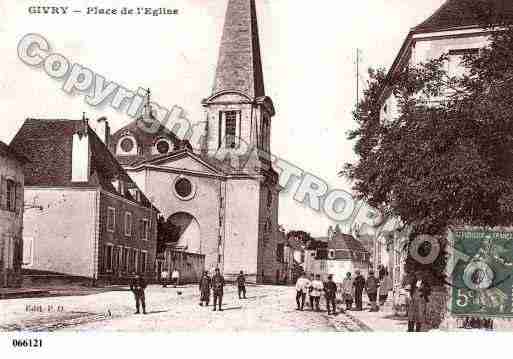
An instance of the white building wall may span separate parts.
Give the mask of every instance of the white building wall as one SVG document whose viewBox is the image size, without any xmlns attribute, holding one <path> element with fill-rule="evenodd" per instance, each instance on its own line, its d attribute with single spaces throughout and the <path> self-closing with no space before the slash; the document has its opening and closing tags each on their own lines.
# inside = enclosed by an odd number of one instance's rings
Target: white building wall
<svg viewBox="0 0 513 359">
<path fill-rule="evenodd" d="M 452 50 L 477 49 L 485 47 L 489 42 L 489 36 L 480 31 L 465 34 L 446 32 L 442 35 L 431 34 L 415 35 L 411 55 L 408 61 L 410 66 L 416 66 L 422 63 L 438 58 Z M 400 114 L 397 100 L 391 93 L 381 106 L 380 117 L 383 122 L 395 120 Z M 446 69 L 450 75 L 460 75 L 464 70 L 459 59 L 454 59 L 446 63 Z"/>
<path fill-rule="evenodd" d="M 260 185 L 257 180 L 249 179 L 233 179 L 226 182 L 226 211 L 224 249 L 224 271 L 225 275 L 232 275 L 238 273 L 242 270 L 249 276 L 255 278 L 259 275 L 258 270 L 259 234 L 259 203 Z"/>
<path fill-rule="evenodd" d="M 30 253 L 30 258 L 24 258 L 25 263 L 24 268 L 69 274 L 70 275 L 91 277 L 95 274 L 94 267 L 94 252 L 96 237 L 95 225 L 96 207 L 96 189 L 49 189 L 29 187 L 25 191 L 26 202 L 42 206 L 42 210 L 34 209 L 25 212 L 23 236 L 26 253 Z"/>
<path fill-rule="evenodd" d="M 316 251 L 307 251 L 305 258 L 305 272 L 309 275 L 320 275 L 323 281 L 327 280 L 328 275 L 333 275 L 333 278 L 336 283 L 341 283 L 346 276 L 349 271 L 354 279 L 356 270 L 360 271 L 362 275 L 367 276 L 368 270 L 368 264 L 366 263 L 347 260 L 318 260 L 313 258 L 312 255 Z"/>
<path fill-rule="evenodd" d="M 160 215 L 167 219 L 174 214 L 182 212 L 187 213 L 195 218 L 199 227 L 199 249 L 196 253 L 205 255 L 205 268 L 208 269 L 216 268 L 219 252 L 218 247 L 220 227 L 220 199 L 222 192 L 222 182 L 216 178 L 183 174 L 183 176 L 192 182 L 195 192 L 193 198 L 186 200 L 181 200 L 174 194 L 173 187 L 176 179 L 182 175 L 170 172 L 154 170 L 148 170 L 136 174 L 128 172 L 132 178 L 138 178 L 137 183 L 141 182 L 145 182 L 146 186 L 144 192 L 154 206 L 160 210 Z M 140 174 L 143 173 L 144 177 Z"/>
</svg>

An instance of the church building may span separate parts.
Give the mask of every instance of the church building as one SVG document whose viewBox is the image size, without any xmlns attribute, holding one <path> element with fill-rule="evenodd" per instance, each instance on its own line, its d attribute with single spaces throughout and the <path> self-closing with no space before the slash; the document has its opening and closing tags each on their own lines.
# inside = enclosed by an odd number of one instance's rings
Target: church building
<svg viewBox="0 0 513 359">
<path fill-rule="evenodd" d="M 228 279 L 242 271 L 247 274 L 249 282 L 273 282 L 282 276 L 278 253 L 278 216 L 279 194 L 278 175 L 262 153 L 269 153 L 272 118 L 275 112 L 272 100 L 265 95 L 256 11 L 254 0 L 229 0 L 212 92 L 201 103 L 205 111 L 205 122 L 202 145 L 195 149 L 185 140 L 180 139 L 163 125 L 157 131 L 145 132 L 141 121 L 154 121 L 149 99 L 142 116 L 113 134 L 110 141 L 110 149 L 131 177 L 160 212 L 167 224 L 174 228 L 167 241 L 184 252 L 205 255 L 205 269 L 220 268 Z M 219 159 L 219 151 L 225 154 L 244 155 L 240 167 Z"/>
</svg>

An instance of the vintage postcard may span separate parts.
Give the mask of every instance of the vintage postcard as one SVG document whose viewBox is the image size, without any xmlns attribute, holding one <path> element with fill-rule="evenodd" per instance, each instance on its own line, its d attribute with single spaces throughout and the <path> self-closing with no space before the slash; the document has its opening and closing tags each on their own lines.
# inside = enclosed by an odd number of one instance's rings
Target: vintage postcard
<svg viewBox="0 0 513 359">
<path fill-rule="evenodd" d="M 513 24 L 513 0 L 404 0 L 316 1 L 277 0 L 21 1 L 0 0 L 0 178 L 0 332 L 12 339 L 8 345 L 23 351 L 44 346 L 46 338 L 65 333 L 82 336 L 88 333 L 338 333 L 456 333 L 513 331 Z"/>
</svg>

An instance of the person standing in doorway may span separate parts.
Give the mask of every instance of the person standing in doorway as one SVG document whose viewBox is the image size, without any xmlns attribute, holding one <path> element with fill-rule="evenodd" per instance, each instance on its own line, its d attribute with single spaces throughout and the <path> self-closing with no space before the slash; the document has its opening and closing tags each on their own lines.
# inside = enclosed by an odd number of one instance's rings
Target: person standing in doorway
<svg viewBox="0 0 513 359">
<path fill-rule="evenodd" d="M 205 306 L 209 306 L 210 295 L 211 285 L 211 279 L 209 275 L 208 276 L 208 271 L 205 271 L 199 283 L 200 297 L 200 306 L 203 306 L 205 303 Z"/>
<path fill-rule="evenodd" d="M 353 286 L 354 282 L 351 276 L 351 272 L 347 272 L 345 277 L 342 283 L 342 294 L 343 302 L 344 300 L 346 306 L 346 310 L 350 310 L 352 309 L 353 299 L 354 288 Z"/>
<path fill-rule="evenodd" d="M 379 286 L 379 282 L 378 278 L 375 277 L 374 272 L 372 269 L 369 273 L 369 275 L 365 284 L 365 288 L 368 296 L 371 308 L 370 311 L 376 312 L 380 310 L 377 304 L 377 295 Z"/>
<path fill-rule="evenodd" d="M 214 306 L 213 311 L 216 311 L 216 307 L 218 306 L 219 311 L 222 311 L 222 300 L 224 291 L 224 287 L 225 283 L 224 278 L 220 273 L 219 267 L 215 269 L 215 274 L 212 279 L 213 301 Z"/>
<path fill-rule="evenodd" d="M 245 276 L 242 270 L 241 269 L 240 273 L 237 278 L 238 293 L 239 299 L 246 299 L 246 286 L 245 288 L 246 281 Z"/>
<path fill-rule="evenodd" d="M 324 288 L 320 275 L 316 275 L 314 280 L 312 281 L 311 285 L 310 300 L 310 304 L 313 312 L 314 311 L 320 311 L 320 305 L 319 307 L 321 294 Z"/>
<path fill-rule="evenodd" d="M 328 275 L 328 281 L 324 284 L 324 288 L 327 310 L 329 316 L 331 314 L 336 315 L 337 311 L 336 310 L 336 300 L 337 286 L 333 281 L 333 277 L 330 273 L 330 275 Z"/>
<path fill-rule="evenodd" d="M 136 304 L 136 310 L 135 314 L 140 314 L 140 306 L 142 306 L 143 314 L 146 314 L 145 291 L 145 289 L 147 285 L 145 281 L 141 276 L 138 275 L 137 274 L 130 285 L 130 290 L 133 292 Z"/>
<path fill-rule="evenodd" d="M 172 272 L 172 273 L 171 277 L 174 284 L 174 288 L 176 288 L 179 284 L 180 273 L 179 273 L 178 269 L 175 268 Z"/>
<path fill-rule="evenodd" d="M 302 273 L 300 277 L 298 279 L 296 283 L 296 298 L 297 310 L 302 310 L 303 312 L 305 303 L 306 297 L 307 292 L 310 286 L 310 280 L 306 277 L 305 273 Z"/>
<path fill-rule="evenodd" d="M 355 306 L 356 306 L 355 310 L 360 311 L 364 310 L 363 309 L 362 300 L 363 290 L 365 286 L 365 279 L 361 274 L 361 273 L 358 269 L 356 272 L 356 276 L 353 283 L 355 296 Z"/>
</svg>

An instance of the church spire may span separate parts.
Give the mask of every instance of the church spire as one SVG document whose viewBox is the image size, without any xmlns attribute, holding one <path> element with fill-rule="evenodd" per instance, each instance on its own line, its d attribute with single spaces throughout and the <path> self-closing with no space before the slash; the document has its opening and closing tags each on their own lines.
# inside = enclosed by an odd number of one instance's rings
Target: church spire
<svg viewBox="0 0 513 359">
<path fill-rule="evenodd" d="M 245 94 L 253 99 L 260 97 L 265 96 L 263 76 L 255 1 L 253 0 L 229 0 L 226 14 L 217 67 L 213 91 L 213 95 L 223 91 L 237 91 Z"/>
</svg>

